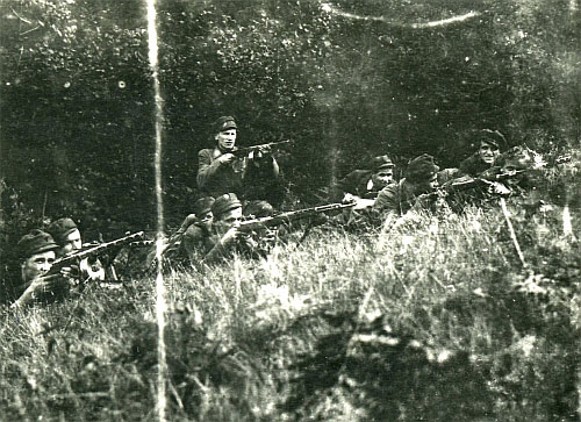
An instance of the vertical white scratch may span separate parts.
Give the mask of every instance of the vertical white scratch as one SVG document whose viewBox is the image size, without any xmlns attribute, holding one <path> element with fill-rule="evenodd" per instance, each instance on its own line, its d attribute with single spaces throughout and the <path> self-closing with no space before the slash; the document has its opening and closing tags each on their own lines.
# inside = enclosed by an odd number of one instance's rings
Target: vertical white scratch
<svg viewBox="0 0 581 422">
<path fill-rule="evenodd" d="M 156 318 L 158 329 L 158 368 L 157 391 L 157 403 L 156 408 L 159 422 L 166 422 L 166 409 L 167 405 L 166 392 L 167 365 L 166 360 L 166 348 L 164 340 L 165 322 L 165 288 L 162 270 L 163 232 L 164 221 L 163 214 L 161 169 L 162 153 L 163 100 L 161 94 L 159 79 L 158 50 L 158 43 L 155 0 L 147 0 L 149 62 L 154 90 L 155 112 L 155 187 L 157 210 L 157 228 L 156 251 L 157 268 L 156 287 Z"/>
<path fill-rule="evenodd" d="M 573 235 L 573 231 L 572 220 L 569 206 L 566 204 L 563 209 L 562 213 L 563 227 L 563 235 L 567 237 L 572 237 Z"/>
</svg>

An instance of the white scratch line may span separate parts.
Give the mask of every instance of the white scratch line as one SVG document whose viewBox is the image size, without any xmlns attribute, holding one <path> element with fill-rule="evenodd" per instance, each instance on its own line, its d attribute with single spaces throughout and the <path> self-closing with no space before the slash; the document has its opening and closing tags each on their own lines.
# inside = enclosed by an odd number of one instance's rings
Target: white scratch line
<svg viewBox="0 0 581 422">
<path fill-rule="evenodd" d="M 391 21 L 382 16 L 364 16 L 342 11 L 333 6 L 329 3 L 322 3 L 321 5 L 324 12 L 355 20 L 369 21 L 386 23 L 393 26 L 416 29 L 432 28 L 434 27 L 445 26 L 453 23 L 462 22 L 471 19 L 480 15 L 480 12 L 471 11 L 465 14 L 445 19 L 420 23 L 414 23 L 408 24 Z"/>
</svg>

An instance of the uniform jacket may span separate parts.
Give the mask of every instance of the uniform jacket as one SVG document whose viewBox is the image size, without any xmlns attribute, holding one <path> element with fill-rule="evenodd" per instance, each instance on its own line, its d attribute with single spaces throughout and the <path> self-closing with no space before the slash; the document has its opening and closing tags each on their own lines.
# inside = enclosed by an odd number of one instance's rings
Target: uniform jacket
<svg viewBox="0 0 581 422">
<path fill-rule="evenodd" d="M 370 170 L 354 170 L 342 179 L 338 181 L 336 185 L 332 188 L 331 197 L 331 201 L 336 202 L 341 201 L 346 193 L 349 193 L 357 196 L 361 198 L 374 199 L 379 193 L 377 188 L 374 188 L 371 178 L 373 172 Z"/>
<path fill-rule="evenodd" d="M 243 193 L 243 179 L 247 161 L 243 158 L 236 158 L 231 164 L 222 164 L 216 159 L 224 154 L 219 148 L 200 150 L 198 154 L 199 164 L 198 168 L 197 181 L 198 186 L 203 193 L 209 196 L 217 197 L 225 193 L 235 193 L 240 197 Z"/>
<path fill-rule="evenodd" d="M 373 209 L 381 214 L 386 213 L 395 213 L 399 215 L 403 215 L 414 205 L 416 198 L 410 183 L 404 178 L 397 183 L 388 185 L 380 191 L 375 202 Z"/>
<path fill-rule="evenodd" d="M 478 153 L 474 153 L 474 154 L 464 160 L 460 164 L 459 169 L 458 176 L 468 175 L 474 177 L 479 175 L 483 172 L 489 169 L 492 165 L 483 162 Z"/>
<path fill-rule="evenodd" d="M 218 240 L 211 234 L 207 228 L 197 223 L 194 223 L 189 226 L 182 236 L 180 244 L 183 254 L 189 258 L 190 263 L 195 264 L 201 259 L 214 247 Z"/>
</svg>

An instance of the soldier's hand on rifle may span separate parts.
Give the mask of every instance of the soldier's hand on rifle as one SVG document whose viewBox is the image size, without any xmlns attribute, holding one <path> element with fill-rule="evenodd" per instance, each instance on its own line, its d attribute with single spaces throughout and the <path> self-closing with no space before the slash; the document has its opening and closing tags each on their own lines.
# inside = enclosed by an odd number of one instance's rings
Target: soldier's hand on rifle
<svg viewBox="0 0 581 422">
<path fill-rule="evenodd" d="M 489 193 L 490 193 L 498 195 L 508 195 L 512 192 L 511 191 L 508 187 L 501 183 L 497 182 L 490 182 L 488 185 L 488 189 Z"/>
<path fill-rule="evenodd" d="M 81 276 L 81 274 L 80 269 L 78 265 L 69 265 L 61 268 L 59 271 L 60 276 L 66 280 L 72 285 L 72 284 L 76 284 L 74 280 L 78 280 Z"/>
<path fill-rule="evenodd" d="M 183 231 L 187 230 L 193 223 L 197 221 L 197 217 L 195 213 L 191 213 L 185 218 L 180 227 L 180 230 Z"/>
<path fill-rule="evenodd" d="M 359 196 L 354 195 L 350 193 L 346 193 L 343 198 L 342 201 L 342 203 L 347 204 L 351 203 L 356 202 L 361 199 Z"/>
<path fill-rule="evenodd" d="M 241 232 L 236 225 L 233 227 L 229 228 L 220 240 L 221 243 L 225 245 L 234 242 L 241 234 Z"/>
<path fill-rule="evenodd" d="M 226 153 L 217 158 L 217 161 L 221 164 L 229 164 L 233 162 L 235 158 L 235 155 L 231 153 Z"/>
<path fill-rule="evenodd" d="M 94 260 L 91 262 L 88 258 L 80 261 L 79 268 L 82 274 L 86 275 L 89 281 L 105 281 L 105 269 L 103 265 L 99 259 Z"/>
<path fill-rule="evenodd" d="M 259 145 L 257 151 L 257 158 L 261 158 L 261 157 L 266 155 L 270 155 L 272 151 L 272 149 L 270 145 Z"/>
</svg>

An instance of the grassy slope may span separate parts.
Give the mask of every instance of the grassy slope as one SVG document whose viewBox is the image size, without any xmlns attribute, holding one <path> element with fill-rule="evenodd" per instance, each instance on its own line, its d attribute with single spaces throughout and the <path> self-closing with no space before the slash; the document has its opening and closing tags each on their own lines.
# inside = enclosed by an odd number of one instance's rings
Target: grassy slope
<svg viewBox="0 0 581 422">
<path fill-rule="evenodd" d="M 526 219 L 516 210 L 512 218 L 529 268 L 523 269 L 498 208 L 483 212 L 475 209 L 458 216 L 437 219 L 421 216 L 387 232 L 358 236 L 317 228 L 303 244 L 277 247 L 267 260 L 249 262 L 239 259 L 210 271 L 176 271 L 166 277 L 169 306 L 167 336 L 170 375 L 169 401 L 172 420 L 279 420 L 317 418 L 324 420 L 367 420 L 387 415 L 404 420 L 450 420 L 450 406 L 437 401 L 450 385 L 467 395 L 454 396 L 453 401 L 461 404 L 455 420 L 544 421 L 576 420 L 580 314 L 578 243 L 561 236 L 560 212 Z M 155 420 L 156 343 L 154 281 L 148 278 L 131 282 L 124 289 L 110 290 L 92 286 L 77 300 L 2 315 L 2 339 L 0 343 L 0 420 L 35 419 L 42 414 L 44 420 Z M 421 341 L 421 354 L 469 352 L 471 366 L 485 381 L 476 397 L 470 374 L 419 392 L 409 377 L 425 381 L 426 373 L 407 375 L 394 391 L 393 366 L 385 365 L 385 349 L 377 345 L 358 346 L 352 335 L 379 316 L 399 334 Z M 304 360 L 324 354 L 324 358 L 309 369 Z"/>
</svg>

